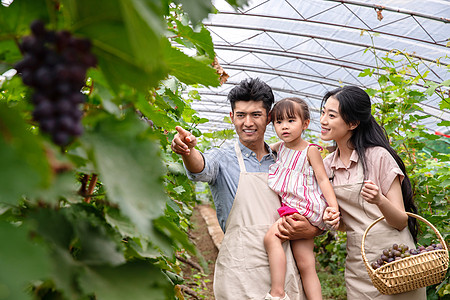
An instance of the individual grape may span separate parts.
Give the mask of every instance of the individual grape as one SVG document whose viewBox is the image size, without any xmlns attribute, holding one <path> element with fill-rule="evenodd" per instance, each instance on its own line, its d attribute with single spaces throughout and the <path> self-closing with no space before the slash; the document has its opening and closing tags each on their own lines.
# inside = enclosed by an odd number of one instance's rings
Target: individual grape
<svg viewBox="0 0 450 300">
<path fill-rule="evenodd" d="M 46 88 L 53 84 L 53 80 L 54 80 L 52 71 L 51 70 L 51 69 L 45 66 L 43 66 L 38 69 L 35 74 L 35 82 L 39 84 L 40 87 L 45 88 Z"/>
<path fill-rule="evenodd" d="M 56 126 L 56 122 L 55 119 L 52 119 L 48 118 L 41 121 L 40 126 L 41 130 L 47 133 L 53 132 Z"/>
<path fill-rule="evenodd" d="M 55 133 L 53 133 L 52 138 L 55 144 L 61 145 L 65 145 L 69 143 L 70 139 L 70 135 L 67 133 L 63 131 L 58 131 Z"/>
<path fill-rule="evenodd" d="M 33 116 L 35 120 L 39 121 L 45 118 L 49 117 L 53 114 L 54 110 L 53 106 L 50 101 L 42 101 L 36 106 L 34 111 L 33 112 Z"/>
<path fill-rule="evenodd" d="M 46 33 L 45 24 L 40 20 L 34 20 L 30 25 L 31 32 L 36 36 L 44 36 Z"/>
<path fill-rule="evenodd" d="M 80 110 L 80 105 L 86 100 L 80 89 L 85 85 L 86 72 L 89 67 L 95 67 L 98 59 L 89 51 L 92 47 L 90 39 L 76 38 L 68 31 L 63 30 L 58 32 L 46 30 L 45 25 L 41 20 L 35 20 L 30 25 L 31 34 L 23 38 L 19 46 L 23 54 L 23 59 L 15 64 L 15 68 L 21 76 L 24 84 L 33 88 L 34 92 L 31 98 L 31 102 L 34 106 L 33 115 L 34 120 L 38 122 L 42 131 L 48 133 L 56 144 L 63 146 L 68 144 L 73 138 L 82 134 L 83 130 L 81 119 L 83 114 Z"/>
<path fill-rule="evenodd" d="M 70 132 L 71 128 L 75 126 L 74 121 L 69 115 L 63 115 L 58 119 L 57 124 L 61 129 L 67 132 Z"/>
<path fill-rule="evenodd" d="M 376 264 L 380 267 L 390 262 L 397 261 L 402 259 L 406 259 L 413 256 L 431 251 L 438 250 L 443 248 L 442 244 L 438 243 L 434 243 L 428 246 L 424 245 L 418 246 L 415 250 L 414 248 L 410 249 L 407 245 L 403 244 L 399 245 L 395 244 L 390 248 L 382 250 L 382 253 L 378 259 L 371 264 L 373 269 Z"/>
<path fill-rule="evenodd" d="M 373 269 L 377 269 L 381 267 L 380 266 L 378 263 L 374 262 L 371 264 L 371 265 Z"/>
</svg>

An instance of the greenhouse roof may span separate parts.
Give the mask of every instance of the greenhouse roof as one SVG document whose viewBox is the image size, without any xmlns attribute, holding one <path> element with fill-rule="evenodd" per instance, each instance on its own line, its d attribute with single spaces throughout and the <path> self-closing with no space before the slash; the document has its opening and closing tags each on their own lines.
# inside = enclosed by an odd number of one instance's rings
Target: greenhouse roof
<svg viewBox="0 0 450 300">
<path fill-rule="evenodd" d="M 319 131 L 319 110 L 322 97 L 327 91 L 343 85 L 355 85 L 365 88 L 378 88 L 376 76 L 357 77 L 359 73 L 368 68 L 374 68 L 381 62 L 376 60 L 374 54 L 366 50 L 372 46 L 380 57 L 393 50 L 398 50 L 410 54 L 414 61 L 423 60 L 420 72 L 430 71 L 427 79 L 440 83 L 449 78 L 449 73 L 444 66 L 450 63 L 450 2 L 442 0 L 414 1 L 406 0 L 351 1 L 321 0 L 281 0 L 249 1 L 246 6 L 236 11 L 226 1 L 218 0 L 213 2 L 218 11 L 203 22 L 211 33 L 219 63 L 229 76 L 228 80 L 219 88 L 200 88 L 201 100 L 193 103 L 193 107 L 201 116 L 209 119 L 208 123 L 200 125 L 199 129 L 206 132 L 234 128 L 223 119 L 231 111 L 226 97 L 229 91 L 242 80 L 251 77 L 258 77 L 270 85 L 273 89 L 276 101 L 288 96 L 297 96 L 306 100 L 312 110 L 310 130 Z M 424 120 L 424 124 L 429 131 L 449 132 L 449 128 L 436 125 L 442 120 L 450 120 L 450 112 L 439 109 L 440 98 L 434 95 L 421 105 L 425 113 L 435 117 Z M 268 126 L 267 137 L 275 135 L 272 126 Z M 435 63 L 440 57 L 441 67 Z M 422 91 L 424 86 L 418 86 Z"/>
</svg>

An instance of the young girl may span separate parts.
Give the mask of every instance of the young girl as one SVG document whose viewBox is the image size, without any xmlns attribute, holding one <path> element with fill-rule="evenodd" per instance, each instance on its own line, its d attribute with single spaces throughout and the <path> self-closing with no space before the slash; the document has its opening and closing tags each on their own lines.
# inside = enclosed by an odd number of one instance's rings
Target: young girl
<svg viewBox="0 0 450 300">
<path fill-rule="evenodd" d="M 285 98 L 274 105 L 271 113 L 271 117 L 276 133 L 282 141 L 272 146 L 278 154 L 276 162 L 270 166 L 268 179 L 269 187 L 281 196 L 282 205 L 278 210 L 280 217 L 296 213 L 303 215 L 314 225 L 323 230 L 327 229 L 326 225 L 323 220 L 324 211 L 332 216 L 327 217 L 338 220 L 338 207 L 334 193 L 324 168 L 323 162 L 317 146 L 302 139 L 302 132 L 308 127 L 310 120 L 309 108 L 303 100 L 298 98 Z M 283 240 L 277 237 L 280 218 L 269 230 L 264 239 L 264 244 L 268 254 L 271 277 L 271 289 L 264 299 L 290 299 L 284 290 L 286 267 L 286 260 L 282 245 Z M 322 299 L 320 283 L 316 273 L 314 252 L 313 251 L 314 243 L 313 239 L 291 240 L 291 247 L 299 269 L 304 290 L 308 300 Z"/>
<path fill-rule="evenodd" d="M 417 233 L 417 225 L 414 218 L 408 218 L 406 211 L 416 213 L 417 209 L 413 203 L 411 185 L 405 170 L 404 163 L 390 146 L 384 131 L 371 114 L 371 103 L 368 94 L 363 90 L 354 86 L 346 86 L 327 93 L 322 100 L 321 127 L 321 138 L 326 141 L 334 140 L 338 148 L 324 160 L 325 168 L 331 180 L 342 215 L 340 229 L 345 229 L 347 233 L 347 252 L 345 276 L 347 292 L 347 299 L 361 300 L 366 299 L 426 299 L 425 288 L 397 295 L 382 295 L 372 284 L 363 262 L 360 249 L 363 233 L 372 222 L 383 215 L 386 218 L 371 229 L 365 240 L 366 256 L 369 262 L 376 260 L 382 251 L 396 244 L 404 244 L 413 248 Z M 334 224 L 332 215 L 328 215 L 323 218 L 329 224 Z"/>
</svg>

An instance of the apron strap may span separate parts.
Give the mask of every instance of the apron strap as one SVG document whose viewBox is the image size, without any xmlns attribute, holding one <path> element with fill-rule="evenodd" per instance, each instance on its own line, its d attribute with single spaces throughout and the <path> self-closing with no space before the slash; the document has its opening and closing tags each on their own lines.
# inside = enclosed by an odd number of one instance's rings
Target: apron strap
<svg viewBox="0 0 450 300">
<path fill-rule="evenodd" d="M 235 145 L 235 149 L 236 155 L 238 159 L 239 164 L 241 173 L 244 172 L 246 172 L 246 170 L 242 154 L 238 141 L 236 141 Z"/>
</svg>

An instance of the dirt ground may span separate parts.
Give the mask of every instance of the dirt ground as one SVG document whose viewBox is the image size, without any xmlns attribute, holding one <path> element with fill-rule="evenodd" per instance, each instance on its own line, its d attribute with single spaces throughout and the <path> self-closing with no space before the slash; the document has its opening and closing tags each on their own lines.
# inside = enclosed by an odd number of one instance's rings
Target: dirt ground
<svg viewBox="0 0 450 300">
<path fill-rule="evenodd" d="M 190 238 L 195 244 L 201 258 L 191 257 L 189 261 L 184 263 L 182 269 L 184 278 L 186 283 L 182 289 L 184 293 L 185 299 L 204 299 L 211 300 L 215 299 L 213 292 L 213 282 L 214 266 L 218 251 L 208 231 L 207 225 L 199 210 L 199 205 L 194 210 L 190 221 L 193 226 L 189 233 Z M 198 270 L 197 266 L 200 265 L 201 270 Z"/>
</svg>

